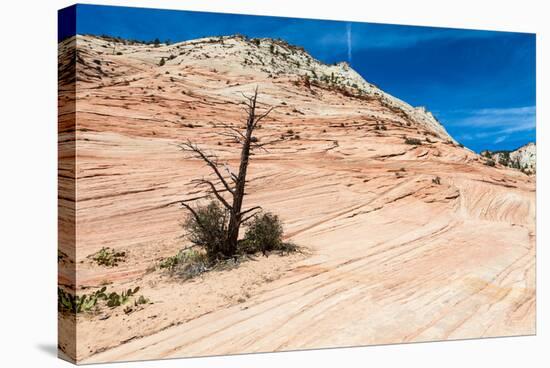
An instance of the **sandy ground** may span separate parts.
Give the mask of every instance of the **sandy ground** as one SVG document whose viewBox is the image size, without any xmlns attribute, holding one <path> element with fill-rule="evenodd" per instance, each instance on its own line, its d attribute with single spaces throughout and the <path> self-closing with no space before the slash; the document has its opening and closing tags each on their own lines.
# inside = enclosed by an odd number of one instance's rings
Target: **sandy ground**
<svg viewBox="0 0 550 368">
<path fill-rule="evenodd" d="M 528 334 L 535 334 L 535 180 L 513 169 L 486 166 L 478 155 L 453 143 L 441 130 L 422 125 L 375 99 L 352 98 L 334 90 L 306 86 L 290 75 L 269 76 L 269 72 L 238 63 L 238 55 L 204 58 L 209 46 L 158 66 L 160 55 L 171 55 L 175 46 L 116 46 L 123 55 L 114 55 L 107 41 L 80 37 L 77 91 L 77 221 L 76 278 L 71 278 L 72 266 L 60 266 L 60 284 L 73 284 L 79 293 L 94 291 L 102 284 L 115 291 L 140 285 L 140 293 L 154 302 L 126 315 L 121 308 L 78 316 L 76 334 L 79 342 L 61 341 L 61 346 L 84 363 L 222 354 Z M 174 280 L 153 267 L 164 257 L 174 254 L 185 245 L 180 224 L 186 213 L 177 204 L 183 197 L 199 195 L 188 181 L 208 174 L 202 163 L 185 156 L 176 144 L 190 138 L 234 165 L 238 157 L 238 146 L 217 133 L 224 131 L 220 123 L 238 124 L 244 118 L 241 108 L 242 92 L 248 93 L 258 85 L 263 106 L 278 106 L 256 135 L 262 142 L 284 134 L 286 140 L 252 158 L 247 205 L 260 205 L 282 216 L 288 238 L 307 249 L 306 255 L 258 257 L 228 271 L 213 272 L 189 281 Z M 129 260 L 112 269 L 94 265 L 86 257 L 104 246 L 127 251 Z M 404 144 L 404 136 L 422 139 L 421 145 Z M 70 241 L 61 242 L 60 248 L 71 256 Z M 62 112 L 71 102 L 70 96 L 60 101 Z M 60 327 L 72 328 L 61 318 Z"/>
</svg>

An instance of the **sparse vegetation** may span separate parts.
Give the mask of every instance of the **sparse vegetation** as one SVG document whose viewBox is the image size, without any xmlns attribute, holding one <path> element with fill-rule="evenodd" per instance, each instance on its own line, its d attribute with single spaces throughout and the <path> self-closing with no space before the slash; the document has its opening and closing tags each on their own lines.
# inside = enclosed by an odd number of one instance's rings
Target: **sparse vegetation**
<svg viewBox="0 0 550 368">
<path fill-rule="evenodd" d="M 93 261 L 102 266 L 112 267 L 116 267 L 121 262 L 125 262 L 127 254 L 123 251 L 117 251 L 111 248 L 107 247 L 103 247 L 102 249 L 95 253 L 89 256 Z"/>
<path fill-rule="evenodd" d="M 422 141 L 421 140 L 417 138 L 413 138 L 405 137 L 405 141 L 404 142 L 405 144 L 414 145 L 421 145 L 422 143 Z"/>
<path fill-rule="evenodd" d="M 283 228 L 282 223 L 277 215 L 267 212 L 258 214 L 249 222 L 244 238 L 240 243 L 240 251 L 244 253 L 255 253 L 260 252 L 265 255 L 272 251 L 291 252 L 297 250 L 296 244 L 288 243 L 283 241 Z"/>
<path fill-rule="evenodd" d="M 125 290 L 120 293 L 114 292 L 106 293 L 107 289 L 105 286 L 100 289 L 90 294 L 84 294 L 81 296 L 75 295 L 59 287 L 58 288 L 58 310 L 61 312 L 75 313 L 90 312 L 99 309 L 99 304 L 102 300 L 106 306 L 112 309 L 127 303 L 132 300 L 140 289 L 139 286 L 132 289 Z M 149 300 L 142 295 L 138 299 L 134 299 L 134 304 L 135 306 L 149 303 Z"/>
<path fill-rule="evenodd" d="M 58 311 L 63 312 L 78 313 L 90 311 L 94 307 L 96 306 L 98 300 L 106 297 L 105 291 L 107 287 L 103 287 L 103 288 L 89 295 L 85 294 L 81 296 L 76 296 L 58 287 Z"/>
<path fill-rule="evenodd" d="M 437 185 L 441 185 L 441 178 L 438 176 L 436 176 L 436 177 L 432 179 L 432 183 Z"/>
<path fill-rule="evenodd" d="M 199 206 L 193 209 L 194 214 L 189 215 L 183 225 L 184 229 L 186 230 L 188 239 L 196 246 L 204 250 L 208 259 L 212 261 L 224 257 L 223 253 L 223 249 L 227 231 L 229 224 L 230 214 L 228 209 L 224 208 L 216 201 L 212 201 L 205 206 Z"/>
<path fill-rule="evenodd" d="M 172 275 L 176 275 L 185 279 L 189 279 L 197 276 L 209 270 L 211 266 L 214 262 L 208 259 L 207 255 L 203 251 L 192 249 L 188 249 L 180 250 L 176 255 L 166 258 L 159 264 L 159 268 L 167 270 Z"/>
<path fill-rule="evenodd" d="M 159 62 L 159 66 L 164 66 L 166 62 L 164 57 L 163 56 Z"/>
<path fill-rule="evenodd" d="M 486 166 L 495 167 L 496 164 L 494 160 L 492 159 L 487 159 L 484 163 Z"/>
<path fill-rule="evenodd" d="M 510 152 L 506 151 L 502 151 L 498 156 L 498 160 L 500 164 L 504 166 L 508 166 L 510 162 Z"/>
<path fill-rule="evenodd" d="M 138 292 L 140 288 L 138 287 L 133 288 L 135 289 L 129 289 L 119 294 L 115 292 L 109 293 L 106 297 L 107 302 L 107 306 L 113 308 L 113 307 L 117 307 L 127 303 L 130 299 L 133 296 Z"/>
</svg>

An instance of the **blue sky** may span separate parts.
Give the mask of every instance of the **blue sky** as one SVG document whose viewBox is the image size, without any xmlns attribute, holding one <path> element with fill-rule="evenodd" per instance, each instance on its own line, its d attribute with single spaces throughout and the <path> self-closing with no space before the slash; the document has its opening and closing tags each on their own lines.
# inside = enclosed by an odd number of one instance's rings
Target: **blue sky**
<svg viewBox="0 0 550 368">
<path fill-rule="evenodd" d="M 426 106 L 442 123 L 454 138 L 475 151 L 485 150 L 513 149 L 535 140 L 535 108 L 536 98 L 535 51 L 535 34 L 423 27 L 365 23 L 193 12 L 106 6 L 78 5 L 76 26 L 70 22 L 70 12 L 62 12 L 59 33 L 60 40 L 72 34 L 103 34 L 141 40 L 151 40 L 157 38 L 174 42 L 208 36 L 242 34 L 252 37 L 282 38 L 290 43 L 304 47 L 313 56 L 326 63 L 346 61 L 368 81 L 415 106 Z"/>
</svg>

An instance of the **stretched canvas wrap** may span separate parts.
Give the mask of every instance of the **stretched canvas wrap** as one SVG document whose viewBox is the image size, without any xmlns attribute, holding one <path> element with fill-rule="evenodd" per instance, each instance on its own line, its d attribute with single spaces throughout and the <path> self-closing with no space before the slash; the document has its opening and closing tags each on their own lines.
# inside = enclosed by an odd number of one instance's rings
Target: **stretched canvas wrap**
<svg viewBox="0 0 550 368">
<path fill-rule="evenodd" d="M 59 11 L 59 252 L 58 318 L 60 356 L 75 363 L 88 363 L 278 351 L 535 334 L 536 309 L 535 274 L 535 34 L 117 7 L 77 5 Z"/>
</svg>

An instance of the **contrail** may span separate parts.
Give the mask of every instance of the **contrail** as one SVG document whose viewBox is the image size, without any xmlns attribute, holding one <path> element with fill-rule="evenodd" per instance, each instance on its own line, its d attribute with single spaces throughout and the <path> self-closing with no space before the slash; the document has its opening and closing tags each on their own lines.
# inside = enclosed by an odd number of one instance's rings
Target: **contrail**
<svg viewBox="0 0 550 368">
<path fill-rule="evenodd" d="M 351 66 L 352 58 L 352 42 L 351 27 L 351 23 L 347 23 L 347 46 L 348 58 L 348 62 Z"/>
</svg>

